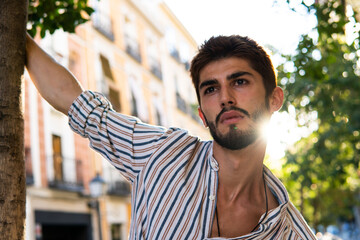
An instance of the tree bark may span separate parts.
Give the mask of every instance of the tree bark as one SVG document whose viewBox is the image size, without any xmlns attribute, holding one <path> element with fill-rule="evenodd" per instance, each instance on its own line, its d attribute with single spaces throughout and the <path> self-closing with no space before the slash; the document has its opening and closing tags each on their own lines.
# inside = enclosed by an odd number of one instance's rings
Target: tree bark
<svg viewBox="0 0 360 240">
<path fill-rule="evenodd" d="M 25 203 L 26 191 L 25 180 L 24 147 L 24 126 L 22 108 L 21 86 L 25 60 L 25 39 L 27 8 L 27 0 L 1 0 L 0 3 L 0 233 L 1 239 L 8 240 L 19 240 L 24 238 Z"/>
</svg>

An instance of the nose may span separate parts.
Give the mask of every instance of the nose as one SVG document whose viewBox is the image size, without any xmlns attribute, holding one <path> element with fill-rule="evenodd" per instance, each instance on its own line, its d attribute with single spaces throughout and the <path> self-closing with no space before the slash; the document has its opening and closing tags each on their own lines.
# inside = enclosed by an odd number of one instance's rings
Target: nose
<svg viewBox="0 0 360 240">
<path fill-rule="evenodd" d="M 229 106 L 235 105 L 236 104 L 236 100 L 232 92 L 228 89 L 223 89 L 221 92 L 220 101 L 222 109 L 223 108 Z"/>
</svg>

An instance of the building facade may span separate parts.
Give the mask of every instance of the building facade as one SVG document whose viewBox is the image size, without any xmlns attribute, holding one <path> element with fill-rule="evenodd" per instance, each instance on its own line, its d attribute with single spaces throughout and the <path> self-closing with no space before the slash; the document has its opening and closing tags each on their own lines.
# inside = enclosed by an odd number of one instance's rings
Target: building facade
<svg viewBox="0 0 360 240">
<path fill-rule="evenodd" d="M 190 133 L 208 139 L 209 135 L 197 115 L 196 96 L 189 75 L 189 61 L 196 52 L 197 46 L 194 40 L 166 5 L 160 1 L 130 0 L 94 0 L 89 3 L 95 10 L 89 22 L 78 27 L 75 34 L 68 34 L 60 31 L 39 41 L 40 45 L 59 62 L 68 68 L 82 84 L 84 88 L 104 93 L 111 102 L 114 109 L 124 114 L 136 116 L 146 123 L 167 126 L 175 126 L 188 129 Z M 122 177 L 117 170 L 98 154 L 91 150 L 87 140 L 73 133 L 68 126 L 67 117 L 58 112 L 41 98 L 28 76 L 26 76 L 24 85 L 25 153 L 27 188 L 27 197 L 26 240 L 65 239 L 108 239 L 115 240 L 126 239 L 129 230 L 131 209 L 130 202 L 131 186 Z M 89 183 L 98 174 L 106 181 L 106 190 L 102 196 L 95 198 L 91 197 Z"/>
</svg>

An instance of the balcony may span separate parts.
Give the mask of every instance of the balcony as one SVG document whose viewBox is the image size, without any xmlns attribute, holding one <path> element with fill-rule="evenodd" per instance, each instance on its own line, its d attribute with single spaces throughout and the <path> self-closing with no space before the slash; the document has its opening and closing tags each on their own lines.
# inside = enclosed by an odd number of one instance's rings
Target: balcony
<svg viewBox="0 0 360 240">
<path fill-rule="evenodd" d="M 77 192 L 81 193 L 84 189 L 82 178 L 83 170 L 82 165 L 82 161 L 63 157 L 59 155 L 54 155 L 52 158 L 54 165 L 54 178 L 48 181 L 49 188 L 66 191 L 73 192 Z M 68 176 L 70 172 L 76 175 L 76 179 L 72 179 Z M 75 164 L 75 169 L 74 167 Z"/>
<path fill-rule="evenodd" d="M 170 50 L 170 54 L 178 63 L 183 65 L 185 70 L 188 71 L 189 71 L 190 67 L 190 62 L 187 60 L 182 59 L 180 56 L 180 54 L 178 50 L 174 47 Z"/>
<path fill-rule="evenodd" d="M 197 108 L 195 105 L 193 106 L 187 103 L 177 91 L 176 96 L 176 98 L 177 108 L 183 112 L 188 115 L 194 120 L 201 124 L 202 123 L 199 117 L 196 112 L 196 108 Z"/>
<path fill-rule="evenodd" d="M 172 48 L 171 52 L 170 50 L 170 54 L 178 63 L 182 63 L 182 61 L 181 61 L 179 52 L 176 48 Z"/>
<path fill-rule="evenodd" d="M 141 60 L 141 55 L 138 47 L 134 47 L 133 44 L 130 44 L 126 43 L 126 52 L 138 62 L 141 63 L 142 59 Z"/>
<path fill-rule="evenodd" d="M 178 92 L 176 92 L 176 101 L 178 109 L 180 109 L 182 112 L 187 113 L 188 113 L 187 106 L 186 102 Z"/>
<path fill-rule="evenodd" d="M 84 189 L 84 187 L 82 183 L 73 182 L 69 181 L 59 180 L 52 180 L 48 182 L 49 188 L 50 188 L 58 190 L 62 190 L 65 191 L 82 193 Z"/>
<path fill-rule="evenodd" d="M 126 197 L 130 196 L 131 190 L 130 184 L 128 182 L 124 181 L 113 181 L 115 182 L 110 182 L 108 185 L 108 193 L 109 195 L 113 195 L 117 196 Z"/>
<path fill-rule="evenodd" d="M 137 62 L 141 63 L 142 60 L 140 51 L 140 47 L 138 42 L 136 38 L 136 37 L 130 35 L 126 33 L 125 33 L 124 37 L 125 43 L 125 49 L 126 53 L 136 60 Z"/>
<path fill-rule="evenodd" d="M 150 70 L 155 76 L 161 80 L 163 79 L 162 76 L 162 72 L 160 63 L 156 60 L 150 58 L 149 63 L 150 61 Z"/>
<path fill-rule="evenodd" d="M 92 20 L 94 28 L 110 40 L 113 41 L 114 41 L 114 34 L 112 28 L 112 22 L 110 16 L 107 15 L 98 11 L 95 11 L 92 16 Z"/>
</svg>

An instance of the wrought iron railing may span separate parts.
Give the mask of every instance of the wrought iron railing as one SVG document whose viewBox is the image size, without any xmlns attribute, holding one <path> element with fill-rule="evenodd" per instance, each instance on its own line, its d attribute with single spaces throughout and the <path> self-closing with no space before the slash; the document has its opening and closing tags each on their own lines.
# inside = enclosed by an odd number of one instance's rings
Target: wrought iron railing
<svg viewBox="0 0 360 240">
<path fill-rule="evenodd" d="M 176 92 L 176 100 L 178 109 L 179 109 L 185 113 L 188 113 L 187 105 L 185 100 L 184 100 L 180 94 L 181 93 Z"/>
<path fill-rule="evenodd" d="M 151 68 L 150 69 L 153 74 L 161 80 L 162 80 L 162 71 L 159 63 L 158 62 L 156 63 L 151 64 Z"/>
<path fill-rule="evenodd" d="M 126 52 L 137 61 L 138 61 L 140 64 L 142 60 L 140 52 L 140 48 L 139 44 L 136 39 L 134 39 L 131 37 L 127 35 L 125 35 L 125 40 Z"/>
<path fill-rule="evenodd" d="M 81 160 L 66 158 L 60 155 L 54 155 L 50 158 L 53 160 L 54 170 L 54 177 L 48 180 L 48 186 L 54 189 L 63 190 L 73 192 L 83 192 L 84 189 L 82 177 L 83 171 L 82 164 Z M 74 171 L 75 179 L 66 178 L 64 173 L 66 170 L 67 174 L 70 171 Z M 72 164 L 75 168 L 66 168 L 65 165 L 71 166 Z M 59 166 L 54 166 L 59 163 Z M 54 162 L 58 160 L 58 163 Z"/>
<path fill-rule="evenodd" d="M 183 112 L 188 115 L 194 120 L 200 123 L 201 123 L 201 121 L 199 117 L 196 113 L 196 109 L 195 111 L 191 104 L 189 104 L 184 100 L 180 94 L 181 93 L 176 92 L 176 98 L 177 108 Z"/>
<path fill-rule="evenodd" d="M 119 180 L 120 181 L 116 181 L 108 183 L 108 191 L 107 191 L 109 195 L 113 195 L 125 197 L 130 196 L 131 190 L 130 184 L 128 182 Z"/>
<path fill-rule="evenodd" d="M 92 20 L 94 28 L 105 36 L 112 41 L 114 41 L 114 35 L 112 27 L 112 22 L 110 16 L 109 16 L 106 14 L 96 11 L 95 11 L 92 16 Z"/>
</svg>

